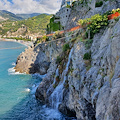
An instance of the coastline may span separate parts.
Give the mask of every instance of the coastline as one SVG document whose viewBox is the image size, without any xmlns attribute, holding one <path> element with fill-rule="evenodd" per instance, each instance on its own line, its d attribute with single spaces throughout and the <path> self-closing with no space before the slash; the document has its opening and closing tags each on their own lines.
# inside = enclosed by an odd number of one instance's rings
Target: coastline
<svg viewBox="0 0 120 120">
<path fill-rule="evenodd" d="M 7 41 L 16 42 L 25 46 L 30 47 L 28 46 L 33 46 L 33 42 L 29 41 L 20 40 L 12 39 L 8 39 L 0 38 L 0 41 Z"/>
</svg>

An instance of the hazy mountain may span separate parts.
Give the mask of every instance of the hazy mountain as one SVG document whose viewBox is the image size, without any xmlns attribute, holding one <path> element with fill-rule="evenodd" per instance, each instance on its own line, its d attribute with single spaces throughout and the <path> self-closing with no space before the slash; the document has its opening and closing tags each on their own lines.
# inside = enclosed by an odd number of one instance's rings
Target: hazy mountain
<svg viewBox="0 0 120 120">
<path fill-rule="evenodd" d="M 7 19 L 14 21 L 16 21 L 30 18 L 36 16 L 40 15 L 42 13 L 38 13 L 24 14 L 15 14 L 11 12 L 4 10 L 0 10 L 0 21 L 9 20 Z M 50 15 L 48 14 L 44 13 L 47 15 Z"/>
<path fill-rule="evenodd" d="M 6 20 L 7 19 L 15 21 L 22 20 L 23 18 L 16 15 L 15 14 L 5 10 L 0 10 L 0 16 L 2 19 L 0 20 Z"/>
<path fill-rule="evenodd" d="M 24 19 L 25 19 L 36 16 L 40 15 L 42 13 L 33 13 L 31 14 L 16 14 L 16 16 L 20 17 Z"/>
</svg>

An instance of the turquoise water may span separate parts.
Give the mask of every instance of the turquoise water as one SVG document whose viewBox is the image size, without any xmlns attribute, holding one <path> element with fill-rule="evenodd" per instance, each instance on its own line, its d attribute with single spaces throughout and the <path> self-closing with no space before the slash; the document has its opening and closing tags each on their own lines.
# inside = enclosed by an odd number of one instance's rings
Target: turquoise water
<svg viewBox="0 0 120 120">
<path fill-rule="evenodd" d="M 0 41 L 0 120 L 69 120 L 67 119 L 71 120 L 73 118 L 69 118 L 64 116 L 59 112 L 51 108 L 49 108 L 44 105 L 35 99 L 35 91 L 37 87 L 41 81 L 42 80 L 42 76 L 36 74 L 32 75 L 27 75 L 23 74 L 15 73 L 14 68 L 16 60 L 18 56 L 26 47 L 18 43 L 12 42 L 8 42 Z M 12 48 L 15 47 L 22 47 L 18 49 L 3 49 L 6 48 Z"/>
</svg>

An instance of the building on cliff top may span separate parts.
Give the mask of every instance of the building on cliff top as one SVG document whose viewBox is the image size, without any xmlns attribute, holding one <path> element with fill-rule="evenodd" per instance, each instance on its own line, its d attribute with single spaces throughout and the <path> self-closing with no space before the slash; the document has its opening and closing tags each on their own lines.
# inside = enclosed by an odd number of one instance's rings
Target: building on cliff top
<svg viewBox="0 0 120 120">
<path fill-rule="evenodd" d="M 62 9 L 62 7 L 66 7 L 67 5 L 71 5 L 72 3 L 73 2 L 78 0 L 62 0 L 61 7 Z"/>
<path fill-rule="evenodd" d="M 67 22 L 70 15 L 71 10 L 70 6 L 73 4 L 71 3 L 78 0 L 62 0 L 61 7 L 59 11 L 57 12 L 55 16 L 61 18 L 59 19 L 60 23 L 63 27 L 64 28 Z M 67 7 L 68 6 L 70 7 Z M 58 20 L 57 19 L 57 21 L 58 21 Z M 56 22 L 56 21 L 55 20 L 55 22 Z"/>
</svg>

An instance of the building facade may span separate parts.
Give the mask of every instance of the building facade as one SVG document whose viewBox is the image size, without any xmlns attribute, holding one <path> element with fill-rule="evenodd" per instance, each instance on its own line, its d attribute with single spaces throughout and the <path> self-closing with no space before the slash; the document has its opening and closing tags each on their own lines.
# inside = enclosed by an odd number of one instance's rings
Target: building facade
<svg viewBox="0 0 120 120">
<path fill-rule="evenodd" d="M 57 12 L 55 16 L 61 18 L 59 19 L 60 23 L 63 27 L 63 29 L 66 24 L 70 15 L 71 10 L 70 6 L 71 6 L 73 1 L 78 1 L 76 0 L 62 0 L 61 7 L 59 11 Z M 68 6 L 70 7 L 67 7 Z"/>
</svg>

